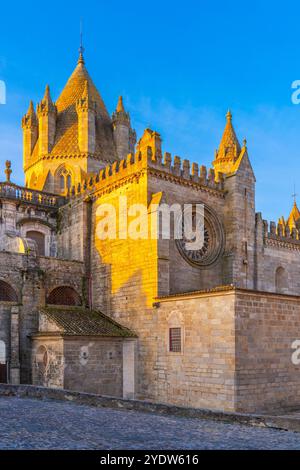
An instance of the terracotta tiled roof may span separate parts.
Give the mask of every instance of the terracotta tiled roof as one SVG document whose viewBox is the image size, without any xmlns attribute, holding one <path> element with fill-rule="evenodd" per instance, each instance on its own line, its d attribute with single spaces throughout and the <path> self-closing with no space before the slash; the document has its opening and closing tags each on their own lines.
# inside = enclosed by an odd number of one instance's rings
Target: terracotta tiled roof
<svg viewBox="0 0 300 470">
<path fill-rule="evenodd" d="M 99 311 L 91 310 L 78 307 L 73 308 L 53 307 L 45 307 L 40 309 L 40 313 L 44 314 L 48 319 L 56 324 L 60 333 L 67 336 L 94 336 L 117 337 L 136 337 L 135 333 L 111 319 Z M 45 334 L 47 332 L 40 332 Z"/>
</svg>

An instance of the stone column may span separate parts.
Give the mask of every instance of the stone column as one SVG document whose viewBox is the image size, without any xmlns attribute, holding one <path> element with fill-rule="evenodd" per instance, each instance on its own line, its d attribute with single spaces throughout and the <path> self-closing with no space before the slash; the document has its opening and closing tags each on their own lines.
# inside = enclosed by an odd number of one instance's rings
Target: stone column
<svg viewBox="0 0 300 470">
<path fill-rule="evenodd" d="M 19 307 L 14 305 L 11 309 L 11 348 L 10 361 L 10 383 L 15 384 L 20 384 L 20 369 L 19 346 Z"/>
</svg>

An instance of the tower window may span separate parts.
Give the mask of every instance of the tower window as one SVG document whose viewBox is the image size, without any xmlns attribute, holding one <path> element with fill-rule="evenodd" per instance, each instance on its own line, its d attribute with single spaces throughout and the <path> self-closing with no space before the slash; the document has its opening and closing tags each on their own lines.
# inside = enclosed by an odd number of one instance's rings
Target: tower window
<svg viewBox="0 0 300 470">
<path fill-rule="evenodd" d="M 177 327 L 178 328 L 170 328 L 169 331 L 169 351 L 172 352 L 181 352 L 182 348 L 181 341 L 181 328 Z"/>
<path fill-rule="evenodd" d="M 66 191 L 71 189 L 72 185 L 72 175 L 71 171 L 65 168 L 61 168 L 58 172 L 56 178 L 56 186 L 61 193 L 65 193 Z"/>
<path fill-rule="evenodd" d="M 63 175 L 61 175 L 60 178 L 60 190 L 63 192 L 65 188 L 65 179 Z"/>
</svg>

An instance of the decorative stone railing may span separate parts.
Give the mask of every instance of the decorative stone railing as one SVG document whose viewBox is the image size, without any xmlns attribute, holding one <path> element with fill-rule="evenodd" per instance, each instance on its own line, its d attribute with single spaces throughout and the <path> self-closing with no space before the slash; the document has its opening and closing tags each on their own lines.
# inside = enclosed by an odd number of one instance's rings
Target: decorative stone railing
<svg viewBox="0 0 300 470">
<path fill-rule="evenodd" d="M 4 182 L 6 183 L 0 183 L 0 198 L 11 199 L 25 202 L 46 207 L 50 207 L 57 208 L 61 206 L 66 202 L 64 197 L 38 191 L 15 185 L 16 184 Z"/>
</svg>

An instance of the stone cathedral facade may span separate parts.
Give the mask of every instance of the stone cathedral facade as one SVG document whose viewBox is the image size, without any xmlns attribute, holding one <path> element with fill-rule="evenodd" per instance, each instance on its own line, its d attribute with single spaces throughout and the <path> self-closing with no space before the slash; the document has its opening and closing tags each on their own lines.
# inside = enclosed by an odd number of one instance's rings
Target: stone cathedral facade
<svg viewBox="0 0 300 470">
<path fill-rule="evenodd" d="M 23 188 L 12 183 L 10 161 L 6 162 L 5 178 L 0 185 L 0 381 L 64 388 L 120 397 L 144 399 L 187 406 L 234 411 L 255 411 L 300 405 L 300 366 L 292 358 L 295 341 L 300 338 L 300 214 L 296 202 L 287 221 L 282 216 L 276 224 L 265 221 L 255 207 L 255 175 L 249 159 L 246 141 L 241 146 L 233 128 L 231 112 L 227 113 L 224 133 L 210 170 L 162 151 L 160 134 L 148 128 L 138 141 L 121 97 L 111 117 L 100 95 L 90 77 L 81 53 L 77 65 L 58 99 L 53 101 L 48 85 L 42 100 L 34 107 L 32 102 L 22 120 L 25 184 Z M 108 203 L 120 212 L 120 201 L 126 196 L 128 204 L 141 204 L 147 207 L 149 219 L 161 204 L 204 204 L 204 246 L 198 253 L 187 250 L 184 242 L 159 236 L 130 239 L 123 236 L 112 239 L 98 236 L 98 207 Z"/>
</svg>

